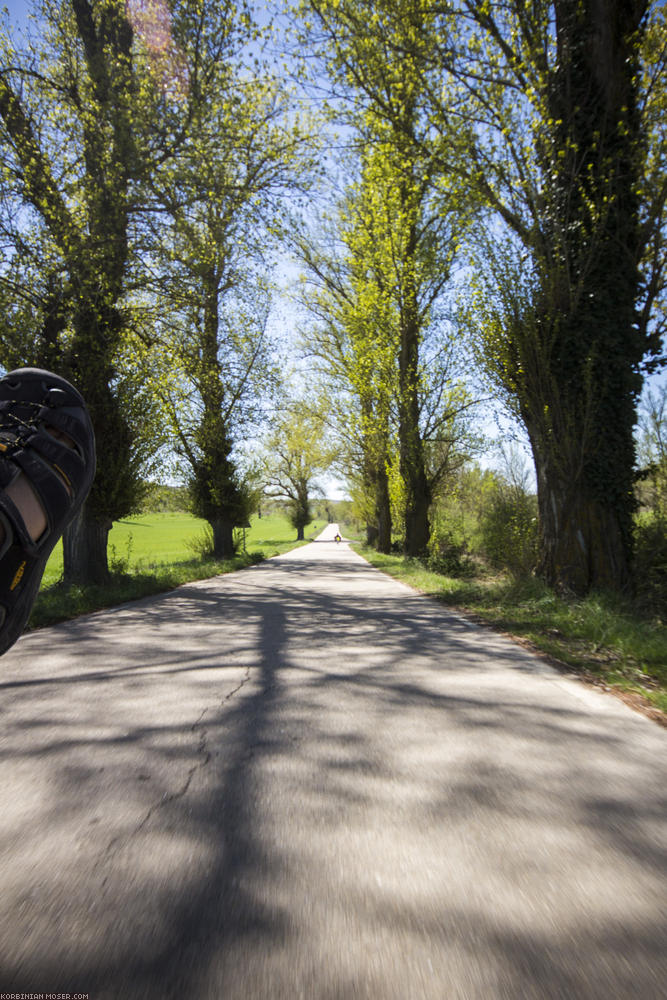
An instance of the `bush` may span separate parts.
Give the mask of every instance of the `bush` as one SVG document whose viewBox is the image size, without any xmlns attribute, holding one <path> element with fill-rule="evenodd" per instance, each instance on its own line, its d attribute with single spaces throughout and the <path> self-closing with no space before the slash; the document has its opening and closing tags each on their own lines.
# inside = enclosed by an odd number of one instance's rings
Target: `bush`
<svg viewBox="0 0 667 1000">
<path fill-rule="evenodd" d="M 468 545 L 462 526 L 454 517 L 449 517 L 440 509 L 432 519 L 432 530 L 429 545 L 429 555 L 427 561 L 428 568 L 443 575 L 456 577 L 464 575 L 470 568 L 470 561 L 468 557 Z"/>
<path fill-rule="evenodd" d="M 465 552 L 465 547 L 452 545 L 451 546 L 442 548 L 436 553 L 429 554 L 426 564 L 429 569 L 444 576 L 459 577 L 466 575 L 470 570 L 471 563 Z"/>
<path fill-rule="evenodd" d="M 186 540 L 185 544 L 188 549 L 193 552 L 195 556 L 203 560 L 212 558 L 214 549 L 214 540 L 212 527 L 207 523 L 199 534 Z"/>
<path fill-rule="evenodd" d="M 667 516 L 644 516 L 638 522 L 635 529 L 635 575 L 637 595 L 642 604 L 657 611 L 663 611 L 667 604 Z"/>
<path fill-rule="evenodd" d="M 472 556 L 480 556 L 495 568 L 509 570 L 516 578 L 530 574 L 536 562 L 538 537 L 537 498 L 529 492 L 523 478 L 514 471 L 510 482 L 500 473 L 473 466 L 462 469 L 448 492 L 437 499 L 431 511 L 432 530 L 428 564 L 434 571 L 453 576 L 467 575 L 472 568 Z"/>
<path fill-rule="evenodd" d="M 528 575 L 536 564 L 538 536 L 537 499 L 519 487 L 507 484 L 500 480 L 495 480 L 485 491 L 484 501 L 479 514 L 479 535 L 482 552 L 493 566 L 507 569 L 516 576 Z"/>
</svg>

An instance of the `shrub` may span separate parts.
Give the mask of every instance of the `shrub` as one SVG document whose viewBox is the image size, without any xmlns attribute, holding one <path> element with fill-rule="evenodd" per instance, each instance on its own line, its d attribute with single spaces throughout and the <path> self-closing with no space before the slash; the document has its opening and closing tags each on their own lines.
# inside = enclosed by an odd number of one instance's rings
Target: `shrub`
<svg viewBox="0 0 667 1000">
<path fill-rule="evenodd" d="M 640 518 L 635 529 L 635 575 L 637 595 L 641 602 L 650 608 L 663 612 L 667 604 L 667 516 L 649 516 Z"/>
<path fill-rule="evenodd" d="M 466 575 L 470 570 L 470 561 L 463 546 L 458 546 L 454 544 L 448 545 L 441 542 L 438 551 L 430 553 L 427 560 L 427 565 L 429 569 L 445 576 L 460 577 Z"/>
<path fill-rule="evenodd" d="M 432 513 L 432 527 L 427 564 L 429 568 L 435 572 L 448 576 L 463 576 L 470 568 L 470 561 L 468 557 L 468 546 L 462 519 L 454 508 L 441 507 Z"/>
<path fill-rule="evenodd" d="M 516 576 L 527 575 L 534 569 L 537 555 L 538 529 L 536 497 L 526 492 L 521 488 L 496 479 L 485 491 L 484 501 L 479 514 L 479 535 L 482 552 L 495 567 L 507 569 Z"/>
<path fill-rule="evenodd" d="M 186 540 L 186 547 L 198 557 L 203 560 L 213 557 L 214 547 L 213 529 L 208 522 L 200 533 Z"/>
</svg>

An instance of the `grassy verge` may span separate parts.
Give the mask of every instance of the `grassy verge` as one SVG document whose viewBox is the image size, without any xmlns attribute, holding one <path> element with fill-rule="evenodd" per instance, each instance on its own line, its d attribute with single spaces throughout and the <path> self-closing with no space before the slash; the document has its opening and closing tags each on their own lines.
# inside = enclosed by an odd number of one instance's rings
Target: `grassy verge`
<svg viewBox="0 0 667 1000">
<path fill-rule="evenodd" d="M 38 597 L 33 608 L 28 627 L 38 628 L 94 611 L 172 589 L 182 584 L 231 572 L 306 543 L 294 541 L 294 530 L 286 519 L 278 515 L 254 519 L 245 534 L 245 551 L 240 551 L 232 560 L 220 560 L 196 555 L 206 523 L 185 513 L 158 513 L 143 515 L 115 524 L 110 534 L 109 546 L 110 580 L 102 586 L 80 587 L 75 585 L 65 586 L 62 582 L 62 544 L 58 544 L 47 565 Z M 324 527 L 323 521 L 313 523 L 306 528 L 306 541 L 317 535 Z"/>
<path fill-rule="evenodd" d="M 661 619 L 644 617 L 630 603 L 613 596 L 594 594 L 580 600 L 561 598 L 539 581 L 532 579 L 518 581 L 499 576 L 486 575 L 481 571 L 476 576 L 464 579 L 450 578 L 429 570 L 420 562 L 395 555 L 386 556 L 364 548 L 360 552 L 376 567 L 424 593 L 457 608 L 502 631 L 529 641 L 533 646 L 569 667 L 590 682 L 615 690 L 638 707 L 653 709 L 652 715 L 664 724 L 667 719 L 667 625 Z"/>
</svg>

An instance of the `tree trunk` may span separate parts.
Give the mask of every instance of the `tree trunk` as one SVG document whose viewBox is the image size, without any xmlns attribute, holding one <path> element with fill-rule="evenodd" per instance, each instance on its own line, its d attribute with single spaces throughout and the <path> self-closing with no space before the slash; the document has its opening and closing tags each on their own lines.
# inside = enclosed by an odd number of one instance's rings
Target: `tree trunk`
<svg viewBox="0 0 667 1000">
<path fill-rule="evenodd" d="M 222 559 L 228 559 L 233 558 L 234 554 L 233 529 L 233 523 L 227 519 L 219 518 L 215 518 L 209 521 L 213 532 L 213 554 L 215 558 Z"/>
<path fill-rule="evenodd" d="M 400 468 L 405 488 L 405 519 L 404 552 L 406 556 L 418 558 L 427 555 L 430 533 L 429 511 L 431 500 L 431 492 L 425 468 L 423 445 L 420 434 L 416 384 L 416 378 L 403 396 L 399 412 Z"/>
<path fill-rule="evenodd" d="M 298 525 L 297 526 L 297 541 L 301 541 L 304 540 L 304 525 L 300 524 Z"/>
<path fill-rule="evenodd" d="M 422 557 L 427 555 L 430 530 L 428 514 L 431 500 L 431 491 L 426 473 L 424 451 L 420 428 L 419 383 L 419 352 L 422 333 L 417 300 L 416 283 L 417 267 L 414 258 L 417 241 L 416 226 L 413 226 L 405 257 L 406 263 L 400 326 L 398 425 L 399 449 L 399 466 L 405 489 L 405 519 L 404 554 L 410 557 Z M 407 205 L 410 195 L 405 195 Z"/>
<path fill-rule="evenodd" d="M 112 525 L 111 521 L 94 517 L 88 509 L 88 505 L 84 504 L 83 508 L 66 529 L 63 538 L 64 578 L 65 584 L 106 584 L 109 579 L 109 572 L 107 554 L 108 535 Z"/>
<path fill-rule="evenodd" d="M 391 512 L 388 477 L 384 461 L 379 469 L 376 482 L 375 507 L 377 526 L 375 545 L 377 551 L 386 554 L 391 551 Z"/>
<path fill-rule="evenodd" d="M 540 533 L 540 556 L 537 571 L 554 589 L 583 595 L 593 589 L 625 589 L 630 583 L 631 538 L 628 508 L 614 505 L 611 496 L 605 499 L 598 491 L 595 495 L 586 486 L 584 478 L 574 470 L 571 477 L 563 476 L 562 471 L 554 471 L 556 463 L 540 456 L 536 460 Z"/>
<path fill-rule="evenodd" d="M 427 555 L 430 536 L 429 510 L 431 501 L 430 490 L 426 476 L 423 470 L 417 470 L 408 488 L 410 501 L 406 507 L 404 553 L 410 557 L 420 558 Z"/>
</svg>

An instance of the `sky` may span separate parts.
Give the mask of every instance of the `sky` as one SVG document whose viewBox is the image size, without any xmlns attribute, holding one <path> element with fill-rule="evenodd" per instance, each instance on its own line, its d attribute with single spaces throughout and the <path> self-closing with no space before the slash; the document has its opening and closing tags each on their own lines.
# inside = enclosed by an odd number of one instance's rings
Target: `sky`
<svg viewBox="0 0 667 1000">
<path fill-rule="evenodd" d="M 8 11 L 12 22 L 21 25 L 25 23 L 27 13 L 29 6 L 27 0 L 5 0 L 0 6 L 6 8 Z"/>
</svg>

